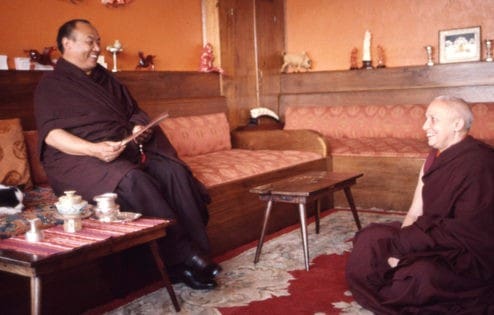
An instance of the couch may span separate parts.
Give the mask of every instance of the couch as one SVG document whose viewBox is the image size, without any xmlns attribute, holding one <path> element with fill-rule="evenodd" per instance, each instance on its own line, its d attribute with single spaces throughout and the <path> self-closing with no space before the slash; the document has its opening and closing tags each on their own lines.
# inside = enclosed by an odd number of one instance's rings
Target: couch
<svg viewBox="0 0 494 315">
<path fill-rule="evenodd" d="M 352 190 L 358 207 L 375 208 L 406 211 L 410 205 L 420 169 L 429 150 L 422 126 L 425 120 L 426 105 L 422 104 L 408 105 L 354 105 L 314 106 L 308 105 L 286 106 L 284 113 L 284 130 L 294 130 L 307 129 L 316 131 L 323 135 L 329 144 L 333 171 L 363 172 L 365 175 Z M 474 118 L 471 135 L 494 146 L 494 103 L 474 103 L 472 107 Z M 345 200 L 339 196 L 335 196 L 335 206 L 345 205 Z"/>
<path fill-rule="evenodd" d="M 265 205 L 258 199 L 257 195 L 249 193 L 249 188 L 258 185 L 303 171 L 314 170 L 326 170 L 329 164 L 325 139 L 315 132 L 306 130 L 277 130 L 253 132 L 230 132 L 230 127 L 224 111 L 209 114 L 172 117 L 162 122 L 160 126 L 165 132 L 181 157 L 187 164 L 195 176 L 205 184 L 211 195 L 209 232 L 214 254 L 219 254 L 256 239 L 259 235 Z M 12 145 L 18 152 L 19 161 L 11 169 L 22 170 L 22 175 L 6 177 L 10 184 L 20 185 L 26 190 L 25 199 L 26 211 L 16 215 L 0 216 L 0 237 L 6 237 L 25 232 L 29 225 L 27 219 L 37 217 L 41 219 L 44 226 L 63 223 L 53 216 L 55 209 L 53 205 L 57 198 L 49 186 L 46 175 L 37 157 L 37 134 L 36 130 L 22 131 L 18 118 L 0 121 L 0 138 L 2 129 L 10 131 L 3 136 L 12 139 Z M 284 212 L 280 210 L 277 217 L 273 217 L 270 232 L 297 222 L 296 211 Z M 1 144 L 8 151 L 4 140 Z"/>
</svg>

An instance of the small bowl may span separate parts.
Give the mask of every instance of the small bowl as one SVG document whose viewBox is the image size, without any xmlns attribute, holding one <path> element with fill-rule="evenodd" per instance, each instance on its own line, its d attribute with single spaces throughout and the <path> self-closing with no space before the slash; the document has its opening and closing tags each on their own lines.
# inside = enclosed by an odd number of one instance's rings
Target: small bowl
<svg viewBox="0 0 494 315">
<path fill-rule="evenodd" d="M 76 215 L 81 213 L 84 208 L 88 204 L 87 201 L 81 201 L 80 203 L 68 205 L 60 203 L 60 202 L 55 203 L 55 205 L 59 213 L 63 215 Z"/>
</svg>

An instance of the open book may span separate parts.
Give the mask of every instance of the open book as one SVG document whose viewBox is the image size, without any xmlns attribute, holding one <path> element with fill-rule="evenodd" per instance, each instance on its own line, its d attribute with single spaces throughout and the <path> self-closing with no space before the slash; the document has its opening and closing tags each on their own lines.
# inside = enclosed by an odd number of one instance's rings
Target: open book
<svg viewBox="0 0 494 315">
<path fill-rule="evenodd" d="M 161 122 L 161 121 L 170 116 L 169 115 L 166 111 L 154 119 L 143 128 L 137 132 L 125 138 L 121 141 L 121 145 L 123 146 L 130 142 L 134 140 L 147 130 L 155 126 Z"/>
</svg>

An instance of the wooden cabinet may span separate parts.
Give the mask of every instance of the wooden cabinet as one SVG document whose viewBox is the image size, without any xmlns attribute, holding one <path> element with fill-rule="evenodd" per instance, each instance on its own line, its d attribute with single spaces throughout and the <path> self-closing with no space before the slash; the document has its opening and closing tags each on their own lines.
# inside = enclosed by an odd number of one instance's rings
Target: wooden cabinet
<svg viewBox="0 0 494 315">
<path fill-rule="evenodd" d="M 248 122 L 250 108 L 261 106 L 270 108 L 277 112 L 278 106 L 278 97 L 280 89 L 279 72 L 282 62 L 282 54 L 284 47 L 284 5 L 282 0 L 217 0 L 218 16 L 219 48 L 221 67 L 225 70 L 225 74 L 222 78 L 222 92 L 226 97 L 228 101 L 230 123 L 233 127 L 244 125 Z"/>
</svg>

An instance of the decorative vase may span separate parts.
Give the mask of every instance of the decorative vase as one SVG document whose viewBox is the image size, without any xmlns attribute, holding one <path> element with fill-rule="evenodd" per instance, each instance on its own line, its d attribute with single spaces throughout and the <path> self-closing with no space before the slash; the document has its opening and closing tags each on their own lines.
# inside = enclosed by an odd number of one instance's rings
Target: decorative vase
<svg viewBox="0 0 494 315">
<path fill-rule="evenodd" d="M 430 45 L 428 45 L 424 47 L 426 51 L 427 57 L 427 61 L 426 65 L 428 66 L 432 66 L 434 65 L 433 58 L 433 47 Z"/>
<path fill-rule="evenodd" d="M 486 56 L 485 61 L 487 62 L 491 62 L 493 61 L 492 52 L 492 40 L 487 39 L 486 41 L 485 39 L 485 44 Z"/>
</svg>

